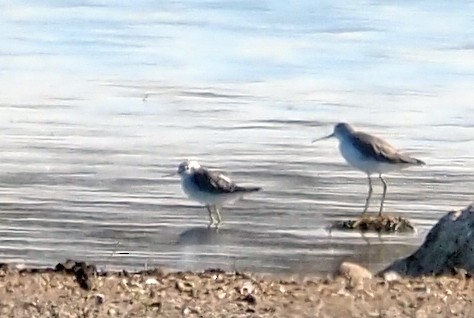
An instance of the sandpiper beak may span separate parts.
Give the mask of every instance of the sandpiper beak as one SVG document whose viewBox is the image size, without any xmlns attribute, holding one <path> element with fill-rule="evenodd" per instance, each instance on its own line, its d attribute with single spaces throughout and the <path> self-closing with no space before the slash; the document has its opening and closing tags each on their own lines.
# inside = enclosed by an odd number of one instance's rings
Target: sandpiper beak
<svg viewBox="0 0 474 318">
<path fill-rule="evenodd" d="M 312 140 L 312 143 L 322 140 L 328 139 L 334 137 L 335 135 L 336 134 L 332 133 L 330 135 L 320 138 L 319 138 Z"/>
<path fill-rule="evenodd" d="M 169 177 L 174 176 L 178 173 L 177 172 L 173 172 L 173 173 L 166 174 L 161 177 Z"/>
</svg>

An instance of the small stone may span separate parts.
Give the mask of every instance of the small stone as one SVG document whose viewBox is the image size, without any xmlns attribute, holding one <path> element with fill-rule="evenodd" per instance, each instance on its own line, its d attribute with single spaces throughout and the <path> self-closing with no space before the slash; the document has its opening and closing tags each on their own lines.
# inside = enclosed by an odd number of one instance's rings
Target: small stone
<svg viewBox="0 0 474 318">
<path fill-rule="evenodd" d="M 461 268 L 454 268 L 455 275 L 460 279 L 465 279 L 467 277 L 468 273 L 465 269 Z"/>
<path fill-rule="evenodd" d="M 217 296 L 217 298 L 221 300 L 225 298 L 227 295 L 225 292 L 221 291 L 219 291 L 216 296 Z"/>
<path fill-rule="evenodd" d="M 365 268 L 357 264 L 348 262 L 342 262 L 337 273 L 345 278 L 354 281 L 358 281 L 366 279 L 371 279 L 373 276 L 371 272 Z"/>
<path fill-rule="evenodd" d="M 383 274 L 383 277 L 385 281 L 390 282 L 400 281 L 402 279 L 401 275 L 394 271 L 388 271 Z"/>
<path fill-rule="evenodd" d="M 189 307 L 185 307 L 182 312 L 184 315 L 187 315 L 191 313 L 191 309 Z"/>
<path fill-rule="evenodd" d="M 181 292 L 188 292 L 193 290 L 194 285 L 190 282 L 177 281 L 176 284 L 176 288 Z"/>
<path fill-rule="evenodd" d="M 66 270 L 72 270 L 74 267 L 78 262 L 75 261 L 70 259 L 67 259 L 66 262 L 65 262 L 62 264 Z"/>
<path fill-rule="evenodd" d="M 119 284 L 124 290 L 129 291 L 130 289 L 128 285 L 128 280 L 127 278 L 123 278 L 120 282 Z"/>
<path fill-rule="evenodd" d="M 158 281 L 154 278 L 148 278 L 145 283 L 145 285 L 157 285 L 158 283 Z"/>
<path fill-rule="evenodd" d="M 255 288 L 251 282 L 245 282 L 242 286 L 239 291 L 241 295 L 245 295 L 250 294 L 254 292 Z"/>
<path fill-rule="evenodd" d="M 426 293 L 429 294 L 430 292 L 430 288 L 425 285 L 419 285 L 417 286 L 416 286 L 412 289 L 416 292 Z"/>
<path fill-rule="evenodd" d="M 111 308 L 109 310 L 108 308 L 107 314 L 110 316 L 114 316 L 118 313 L 117 312 L 115 309 Z"/>
<path fill-rule="evenodd" d="M 96 304 L 99 305 L 103 304 L 105 301 L 105 296 L 102 294 L 98 293 L 97 292 L 94 296 Z"/>
</svg>

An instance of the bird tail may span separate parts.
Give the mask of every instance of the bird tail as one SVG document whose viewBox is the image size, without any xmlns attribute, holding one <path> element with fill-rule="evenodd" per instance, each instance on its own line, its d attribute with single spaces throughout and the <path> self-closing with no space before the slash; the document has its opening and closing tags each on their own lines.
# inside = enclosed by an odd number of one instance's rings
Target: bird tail
<svg viewBox="0 0 474 318">
<path fill-rule="evenodd" d="M 261 187 L 245 187 L 237 186 L 235 189 L 236 192 L 243 192 L 247 193 L 256 192 L 261 190 Z"/>
<path fill-rule="evenodd" d="M 423 161 L 419 159 L 411 157 L 404 155 L 402 159 L 402 163 L 403 162 L 407 164 L 411 164 L 421 166 L 423 166 L 427 164 Z"/>
<path fill-rule="evenodd" d="M 416 163 L 414 164 L 421 166 L 423 166 L 427 164 L 423 161 L 415 158 L 412 159 L 414 159 Z"/>
</svg>

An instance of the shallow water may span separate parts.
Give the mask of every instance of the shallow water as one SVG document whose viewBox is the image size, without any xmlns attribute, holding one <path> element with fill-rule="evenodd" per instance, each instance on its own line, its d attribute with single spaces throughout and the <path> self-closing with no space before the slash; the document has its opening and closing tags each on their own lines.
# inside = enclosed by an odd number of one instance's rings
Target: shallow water
<svg viewBox="0 0 474 318">
<path fill-rule="evenodd" d="M 168 2 L 136 1 L 121 5 L 103 1 L 69 1 L 67 5 L 52 1 L 23 1 L 0 5 L 1 46 L 0 51 L 0 201 L 0 260 L 47 266 L 68 258 L 87 259 L 111 268 L 161 265 L 177 269 L 200 269 L 211 267 L 277 272 L 327 272 L 343 259 L 357 260 L 375 270 L 411 252 L 420 244 L 430 227 L 447 211 L 462 207 L 473 201 L 474 175 L 474 92 L 473 10 L 470 4 L 355 1 L 300 2 L 290 5 L 280 1 L 256 2 L 178 1 Z M 311 145 L 311 139 L 330 133 L 334 123 L 343 120 L 390 140 L 395 146 L 427 162 L 427 166 L 388 175 L 387 212 L 411 218 L 418 230 L 415 234 L 382 235 L 326 231 L 329 222 L 353 217 L 362 211 L 367 190 L 365 175 L 349 168 L 340 156 L 334 139 Z M 161 178 L 185 158 L 193 158 L 210 167 L 229 171 L 240 184 L 262 186 L 265 190 L 223 210 L 224 226 L 217 234 L 206 229 L 207 211 L 184 197 L 177 178 Z M 376 212 L 382 187 L 377 181 L 371 211 Z"/>
</svg>

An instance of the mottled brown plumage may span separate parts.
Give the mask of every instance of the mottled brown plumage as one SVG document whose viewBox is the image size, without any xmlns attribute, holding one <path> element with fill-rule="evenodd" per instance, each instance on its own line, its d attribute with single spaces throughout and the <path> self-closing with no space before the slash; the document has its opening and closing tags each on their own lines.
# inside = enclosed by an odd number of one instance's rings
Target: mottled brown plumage
<svg viewBox="0 0 474 318">
<path fill-rule="evenodd" d="M 394 164 L 426 165 L 423 161 L 401 153 L 399 151 L 386 141 L 378 137 L 362 132 L 356 131 L 349 135 L 351 143 L 369 160 L 374 160 L 385 163 Z"/>
</svg>

